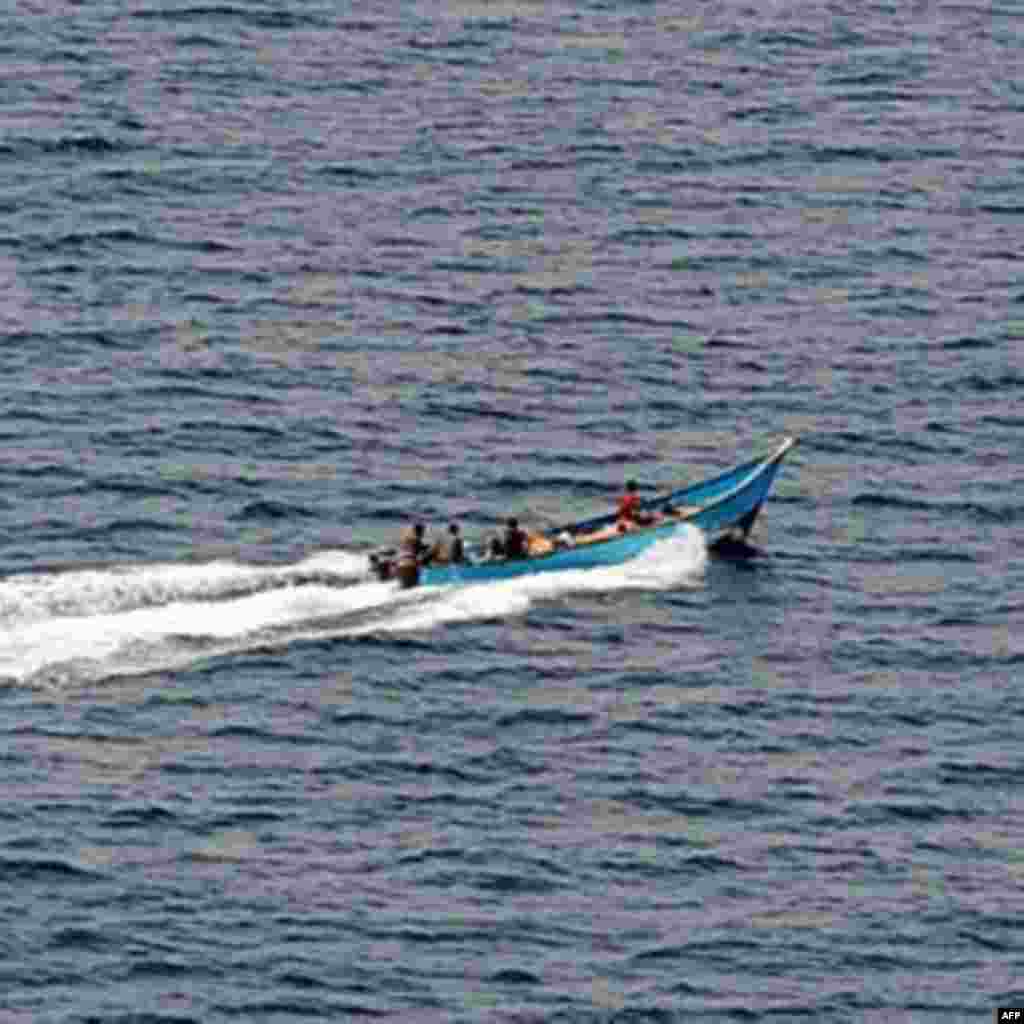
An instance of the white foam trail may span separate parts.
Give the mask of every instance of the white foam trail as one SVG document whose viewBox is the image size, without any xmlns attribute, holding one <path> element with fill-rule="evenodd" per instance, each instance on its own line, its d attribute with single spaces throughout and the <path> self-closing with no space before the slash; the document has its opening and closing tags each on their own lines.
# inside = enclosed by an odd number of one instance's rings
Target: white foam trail
<svg viewBox="0 0 1024 1024">
<path fill-rule="evenodd" d="M 297 564 L 285 566 L 247 566 L 225 561 L 196 564 L 171 564 L 76 571 L 64 573 L 19 575 L 0 581 L 0 625 L 45 621 L 53 617 L 112 612 L 164 604 L 170 601 L 215 598 L 270 586 L 284 585 L 293 580 L 320 574 L 342 581 L 366 576 L 369 570 L 367 556 L 345 551 L 331 551 L 314 555 Z"/>
<path fill-rule="evenodd" d="M 123 652 L 136 652 L 132 659 L 138 669 L 138 652 L 151 649 L 173 638 L 212 641 L 232 640 L 312 620 L 348 615 L 395 603 L 395 584 L 370 583 L 342 588 L 311 584 L 264 592 L 229 601 L 192 601 L 106 614 L 56 618 L 0 632 L 0 675 L 24 680 L 55 664 L 105 661 Z"/>
<path fill-rule="evenodd" d="M 629 563 L 614 567 L 528 575 L 496 583 L 399 590 L 394 583 L 363 582 L 339 587 L 315 581 L 319 573 L 343 580 L 366 574 L 366 558 L 349 552 L 326 552 L 289 567 L 250 567 L 223 562 L 197 566 L 160 566 L 18 578 L 0 583 L 0 595 L 14 606 L 0 625 L 0 676 L 47 685 L 67 677 L 80 679 L 170 668 L 192 663 L 199 657 L 242 651 L 271 642 L 427 630 L 441 624 L 522 615 L 534 602 L 572 593 L 664 588 L 699 583 L 708 557 L 701 532 L 685 526 Z M 208 594 L 235 595 L 244 587 L 265 588 L 235 596 L 207 599 Z"/>
</svg>

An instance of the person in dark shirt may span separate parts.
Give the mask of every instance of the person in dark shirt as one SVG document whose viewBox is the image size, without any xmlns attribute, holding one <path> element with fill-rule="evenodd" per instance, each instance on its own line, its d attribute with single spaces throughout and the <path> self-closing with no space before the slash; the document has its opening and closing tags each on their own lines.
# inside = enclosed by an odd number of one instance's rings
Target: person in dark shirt
<svg viewBox="0 0 1024 1024">
<path fill-rule="evenodd" d="M 519 528 L 518 521 L 515 517 L 510 517 L 507 521 L 507 526 L 504 538 L 504 554 L 506 558 L 513 559 L 525 558 L 527 554 L 527 537 L 526 532 Z"/>
<path fill-rule="evenodd" d="M 446 552 L 447 561 L 452 564 L 462 563 L 465 559 L 464 546 L 460 532 L 460 528 L 458 524 L 453 522 L 449 526 L 448 530 L 450 537 L 447 547 Z"/>
</svg>

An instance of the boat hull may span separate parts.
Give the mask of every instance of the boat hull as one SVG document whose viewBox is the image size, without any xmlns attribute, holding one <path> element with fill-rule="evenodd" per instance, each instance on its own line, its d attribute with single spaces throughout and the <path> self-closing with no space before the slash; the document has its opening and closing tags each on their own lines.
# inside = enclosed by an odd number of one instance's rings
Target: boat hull
<svg viewBox="0 0 1024 1024">
<path fill-rule="evenodd" d="M 628 532 L 617 538 L 580 546 L 559 548 L 549 554 L 520 559 L 441 566 L 427 566 L 421 570 L 421 583 L 434 585 L 501 580 L 541 572 L 577 570 L 617 565 L 631 560 L 658 541 L 669 538 L 681 525 L 677 522 L 671 522 L 660 526 Z"/>
</svg>

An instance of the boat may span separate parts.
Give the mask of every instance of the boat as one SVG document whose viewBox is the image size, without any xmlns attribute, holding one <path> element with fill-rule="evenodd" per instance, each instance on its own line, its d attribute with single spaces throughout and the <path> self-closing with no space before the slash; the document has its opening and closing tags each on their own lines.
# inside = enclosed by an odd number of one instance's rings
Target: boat
<svg viewBox="0 0 1024 1024">
<path fill-rule="evenodd" d="M 370 554 L 371 569 L 380 580 L 398 579 L 402 587 L 495 581 L 533 573 L 618 565 L 631 560 L 653 544 L 666 539 L 686 524 L 703 530 L 709 545 L 722 540 L 744 543 L 770 491 L 783 460 L 797 441 L 789 436 L 766 456 L 746 461 L 721 474 L 640 502 L 641 518 L 654 520 L 648 525 L 624 528 L 617 523 L 616 512 L 554 527 L 529 535 L 529 557 L 514 559 L 490 558 L 472 551 L 466 561 L 456 564 L 426 564 L 411 572 L 401 565 L 394 549 L 382 549 Z"/>
</svg>

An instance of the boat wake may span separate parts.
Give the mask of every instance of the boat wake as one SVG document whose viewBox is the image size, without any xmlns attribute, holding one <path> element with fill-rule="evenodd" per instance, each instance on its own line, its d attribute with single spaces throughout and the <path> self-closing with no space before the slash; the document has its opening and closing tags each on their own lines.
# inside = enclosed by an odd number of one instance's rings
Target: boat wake
<svg viewBox="0 0 1024 1024">
<path fill-rule="evenodd" d="M 14 576 L 0 582 L 0 678 L 21 686 L 62 687 L 114 676 L 185 668 L 201 659 L 300 641 L 429 630 L 443 624 L 503 618 L 522 614 L 535 602 L 577 593 L 638 589 L 664 589 L 700 582 L 707 556 L 701 532 L 688 526 L 625 564 L 614 567 L 528 575 L 492 583 L 399 590 L 394 583 L 369 582 L 369 562 L 364 555 L 343 551 L 324 553 L 290 566 L 261 567 L 222 562 L 193 565 L 161 565 Z"/>
</svg>

